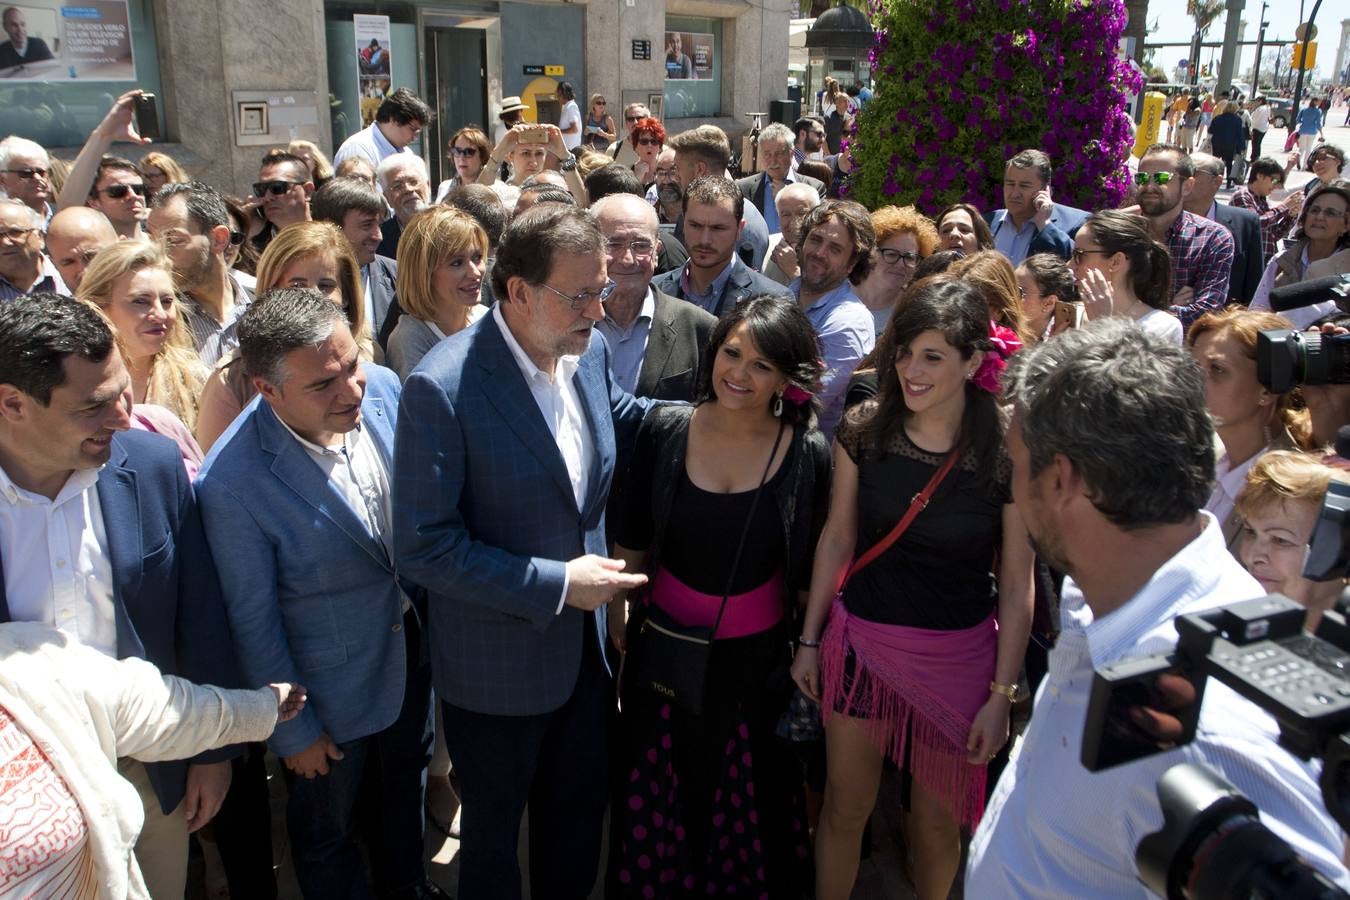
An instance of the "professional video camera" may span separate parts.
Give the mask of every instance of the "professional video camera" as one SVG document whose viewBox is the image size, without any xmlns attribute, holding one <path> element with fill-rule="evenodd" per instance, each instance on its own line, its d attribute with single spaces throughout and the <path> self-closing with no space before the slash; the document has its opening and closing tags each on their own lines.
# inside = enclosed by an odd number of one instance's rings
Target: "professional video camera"
<svg viewBox="0 0 1350 900">
<path fill-rule="evenodd" d="M 1175 619 L 1179 640 L 1174 654 L 1124 660 L 1096 671 L 1081 750 L 1084 767 L 1094 772 L 1178 748 L 1194 739 L 1208 678 L 1214 677 L 1273 716 L 1280 726 L 1280 744 L 1301 759 L 1322 758 L 1322 802 L 1341 827 L 1350 831 L 1350 629 L 1345 596 L 1335 611 L 1325 612 L 1315 636 L 1303 633 L 1306 609 L 1283 596 L 1274 595 Z M 1256 806 L 1215 773 L 1200 765 L 1182 764 L 1168 769 L 1157 785 L 1165 827 L 1139 842 L 1135 865 L 1144 884 L 1162 897 L 1213 900 L 1241 897 L 1322 898 L 1350 896 L 1299 860 L 1288 845 L 1258 821 Z M 1320 582 L 1346 576 L 1350 562 L 1350 486 L 1333 482 L 1324 501 L 1303 576 Z"/>
<path fill-rule="evenodd" d="M 1271 391 L 1284 393 L 1299 385 L 1350 384 L 1350 335 L 1325 335 L 1315 332 L 1272 330 L 1259 334 L 1256 353 L 1258 380 Z M 1270 295 L 1272 309 L 1281 312 L 1331 300 L 1344 312 L 1350 313 L 1350 275 L 1337 275 L 1314 279 L 1275 289 Z"/>
</svg>

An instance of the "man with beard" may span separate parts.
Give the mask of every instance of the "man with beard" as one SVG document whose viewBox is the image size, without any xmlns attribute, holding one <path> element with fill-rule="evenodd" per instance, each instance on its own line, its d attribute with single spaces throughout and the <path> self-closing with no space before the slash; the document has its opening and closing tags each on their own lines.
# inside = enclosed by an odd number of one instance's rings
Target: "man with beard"
<svg viewBox="0 0 1350 900">
<path fill-rule="evenodd" d="M 687 192 L 695 179 L 710 176 L 726 177 L 731 158 L 730 143 L 724 131 L 713 125 L 702 125 L 669 138 L 668 144 L 675 152 L 675 168 L 681 190 Z M 751 204 L 745 208 L 743 215 L 744 225 L 737 253 L 750 268 L 758 271 L 767 252 L 769 232 L 762 214 Z M 683 232 L 683 221 L 676 224 L 675 236 L 688 247 L 689 242 Z"/>
<path fill-rule="evenodd" d="M 301 158 L 285 152 L 273 151 L 265 156 L 260 170 L 259 181 L 253 185 L 254 196 L 258 198 L 268 226 L 251 240 L 260 255 L 276 233 L 288 225 L 310 220 L 309 199 L 315 190 L 308 164 Z"/>
<path fill-rule="evenodd" d="M 382 238 L 376 254 L 392 259 L 396 258 L 399 239 L 406 224 L 414 215 L 429 204 L 431 186 L 425 162 L 417 155 L 409 153 L 387 157 L 377 169 L 377 182 L 388 205 L 395 213 L 381 225 Z"/>
<path fill-rule="evenodd" d="M 661 224 L 674 226 L 678 221 L 682 212 L 682 192 L 675 163 L 675 150 L 667 145 L 657 157 L 654 172 L 654 183 L 648 191 L 647 198 L 655 207 Z"/>
<path fill-rule="evenodd" d="M 492 274 L 496 305 L 477 324 L 432 348 L 404 385 L 395 443 L 393 512 L 398 572 L 430 592 L 430 650 L 448 750 L 461 779 L 463 804 L 473 818 L 464 830 L 457 895 L 481 900 L 516 900 L 522 895 L 517 846 L 521 821 L 528 803 L 531 893 L 534 897 L 586 898 L 597 877 L 606 795 L 606 707 L 611 678 L 604 656 L 607 603 L 618 593 L 645 585 L 646 576 L 622 572 L 623 562 L 607 558 L 604 514 L 616 460 L 628 451 L 650 403 L 630 396 L 612 381 L 605 341 L 594 331 L 609 292 L 603 236 L 591 213 L 563 203 L 543 203 L 516 217 L 505 230 Z"/>
<path fill-rule="evenodd" d="M 149 219 L 151 237 L 163 244 L 173 264 L 175 285 L 182 296 L 187 315 L 186 322 L 194 346 L 206 365 L 212 367 L 238 346 L 237 322 L 253 298 L 232 276 L 225 256 L 234 240 L 228 210 L 221 195 L 213 188 L 200 182 L 166 184 L 154 197 Z"/>
<path fill-rule="evenodd" d="M 366 320 L 380 347 L 384 347 L 401 312 L 396 301 L 397 265 L 394 259 L 377 254 L 383 238 L 382 225 L 386 209 L 384 199 L 361 178 L 332 178 L 316 191 L 311 202 L 311 214 L 316 221 L 327 221 L 341 228 L 360 266 L 366 310 Z"/>
<path fill-rule="evenodd" d="M 817 117 L 807 116 L 799 118 L 794 124 L 795 142 L 793 150 L 794 160 L 798 164 L 809 159 L 822 159 L 821 149 L 825 142 L 826 134 L 823 121 Z"/>
<path fill-rule="evenodd" d="M 745 199 L 734 181 L 721 176 L 706 176 L 693 181 L 683 198 L 684 236 L 689 259 L 683 267 L 665 273 L 654 281 L 656 289 L 670 296 L 688 301 L 716 316 L 720 316 L 742 300 L 760 294 L 784 294 L 784 288 L 749 268 L 736 253 L 744 225 Z"/>
<path fill-rule="evenodd" d="M 1276 720 L 1213 678 L 1206 685 L 1194 742 L 1130 763 L 1091 773 L 1080 760 L 1094 670 L 1137 657 L 1173 652 L 1177 639 L 1176 618 L 1263 596 L 1263 588 L 1226 549 L 1220 522 L 1203 509 L 1215 478 L 1214 427 L 1206 406 L 1206 379 L 1186 349 L 1143 331 L 1126 318 L 1107 317 L 1015 353 L 1002 382 L 1013 413 L 1005 441 L 1012 468 L 1011 496 L 1040 558 L 1067 576 L 1061 595 L 1061 633 L 1049 657 L 1049 674 L 1037 693 L 1035 713 L 1001 777 L 970 845 L 964 895 L 971 897 L 1144 897 L 1135 866 L 1138 841 L 1164 824 L 1155 789 L 1159 777 L 1176 763 L 1202 763 L 1213 768 L 1259 807 L 1261 821 L 1305 860 L 1344 888 L 1350 884 L 1342 859 L 1343 833 L 1323 807 L 1316 762 L 1301 762 L 1281 746 Z M 1150 740 L 1148 721 L 1164 713 L 1136 707 L 1138 733 L 1116 741 Z"/>
<path fill-rule="evenodd" d="M 40 145 L 30 140 L 15 136 L 9 136 L 0 141 L 0 186 L 9 197 L 23 202 L 43 216 L 44 220 L 49 219 L 52 213 L 51 202 L 53 198 L 49 179 L 50 159 L 45 149 Z"/>
<path fill-rule="evenodd" d="M 48 223 L 46 236 L 47 254 L 71 294 L 77 290 L 88 264 L 100 250 L 117 242 L 118 237 L 111 224 L 102 213 L 83 206 L 73 206 L 60 210 Z"/>
<path fill-rule="evenodd" d="M 1154 144 L 1145 151 L 1135 175 L 1137 201 L 1154 237 L 1168 248 L 1172 262 L 1173 297 L 1171 310 L 1186 327 L 1206 312 L 1219 309 L 1227 303 L 1234 256 L 1234 239 L 1222 224 L 1184 210 L 1184 203 L 1194 188 L 1194 165 L 1189 155 L 1177 145 Z"/>
<path fill-rule="evenodd" d="M 830 438 L 843 413 L 845 393 L 854 368 L 874 348 L 875 336 L 873 316 L 852 290 L 852 281 L 860 281 L 867 275 L 876 241 L 869 213 L 860 205 L 852 201 L 828 200 L 812 208 L 802 220 L 796 251 L 801 274 L 788 287 L 818 332 L 826 371 L 822 378 L 820 430 Z"/>
</svg>

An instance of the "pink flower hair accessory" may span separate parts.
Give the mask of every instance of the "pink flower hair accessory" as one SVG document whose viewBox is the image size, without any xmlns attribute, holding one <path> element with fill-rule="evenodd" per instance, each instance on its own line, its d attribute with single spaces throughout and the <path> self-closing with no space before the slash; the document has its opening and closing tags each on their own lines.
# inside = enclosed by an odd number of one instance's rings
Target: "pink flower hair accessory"
<svg viewBox="0 0 1350 900">
<path fill-rule="evenodd" d="M 1008 358 L 1023 346 L 1015 331 L 991 321 L 989 340 L 990 348 L 986 349 L 983 361 L 970 380 L 977 387 L 991 394 L 998 395 L 1001 391 L 1001 376 L 1006 367 Z"/>
<path fill-rule="evenodd" d="M 788 384 L 784 389 L 781 396 L 788 402 L 796 406 L 802 406 L 808 404 L 812 397 L 812 394 L 796 384 Z"/>
</svg>

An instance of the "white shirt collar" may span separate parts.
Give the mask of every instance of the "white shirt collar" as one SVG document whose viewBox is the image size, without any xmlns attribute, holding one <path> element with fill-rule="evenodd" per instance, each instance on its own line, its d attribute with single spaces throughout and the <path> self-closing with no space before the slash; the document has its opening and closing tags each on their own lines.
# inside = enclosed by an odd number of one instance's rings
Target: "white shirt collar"
<svg viewBox="0 0 1350 900">
<path fill-rule="evenodd" d="M 534 383 L 541 379 L 550 384 L 554 383 L 557 374 L 570 378 L 575 372 L 579 364 L 579 356 L 573 355 L 562 356 L 558 359 L 555 373 L 544 372 L 534 363 L 515 338 L 501 311 L 501 302 L 492 306 L 492 315 L 510 351 L 527 383 Z"/>
<path fill-rule="evenodd" d="M 341 456 L 349 443 L 354 444 L 359 439 L 360 423 L 351 433 L 340 435 L 341 441 L 336 447 L 323 447 L 303 437 L 279 416 L 276 416 L 277 420 L 304 449 L 320 455 L 330 455 Z"/>
<path fill-rule="evenodd" d="M 96 484 L 102 466 L 94 468 L 77 469 L 72 472 L 54 500 L 50 501 L 53 506 L 58 506 L 70 498 L 83 492 Z M 0 468 L 0 498 L 13 505 L 30 505 L 41 502 L 48 502 L 46 497 L 27 490 L 16 485 L 1 466 Z"/>
</svg>

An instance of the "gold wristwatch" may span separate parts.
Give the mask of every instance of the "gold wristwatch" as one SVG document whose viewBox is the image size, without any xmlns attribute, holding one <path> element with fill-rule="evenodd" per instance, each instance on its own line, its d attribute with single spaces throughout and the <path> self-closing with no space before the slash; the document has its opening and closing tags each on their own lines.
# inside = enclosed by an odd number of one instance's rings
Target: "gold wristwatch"
<svg viewBox="0 0 1350 900">
<path fill-rule="evenodd" d="M 1017 703 L 1021 696 L 1020 686 L 1018 683 L 1008 684 L 1004 684 L 994 681 L 990 681 L 989 690 L 994 693 L 1000 694 L 1008 698 L 1011 703 Z"/>
</svg>

